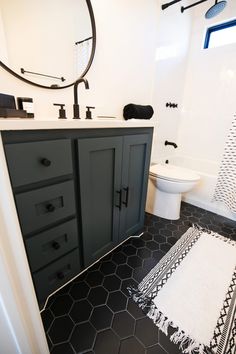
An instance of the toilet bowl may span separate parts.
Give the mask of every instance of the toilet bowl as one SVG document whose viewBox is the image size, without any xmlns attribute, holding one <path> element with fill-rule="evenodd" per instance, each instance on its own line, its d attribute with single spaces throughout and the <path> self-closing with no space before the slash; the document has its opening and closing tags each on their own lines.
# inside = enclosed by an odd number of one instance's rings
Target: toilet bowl
<svg viewBox="0 0 236 354">
<path fill-rule="evenodd" d="M 179 219 L 180 215 L 180 210 L 182 193 L 186 193 L 196 186 L 200 179 L 199 175 L 193 171 L 188 169 L 169 164 L 156 164 L 151 166 L 150 166 L 148 187 L 148 191 L 146 207 L 147 212 L 166 219 L 175 220 Z"/>
</svg>

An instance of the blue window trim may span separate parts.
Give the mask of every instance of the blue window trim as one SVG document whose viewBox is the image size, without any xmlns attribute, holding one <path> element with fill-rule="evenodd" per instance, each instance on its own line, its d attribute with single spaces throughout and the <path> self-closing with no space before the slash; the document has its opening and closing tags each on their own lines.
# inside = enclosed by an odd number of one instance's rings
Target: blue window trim
<svg viewBox="0 0 236 354">
<path fill-rule="evenodd" d="M 225 22 L 221 24 L 213 26 L 208 28 L 206 33 L 204 45 L 204 49 L 207 49 L 209 46 L 210 38 L 212 33 L 218 31 L 223 30 L 223 29 L 231 27 L 236 26 L 236 19 L 234 20 L 230 20 L 232 21 Z"/>
</svg>

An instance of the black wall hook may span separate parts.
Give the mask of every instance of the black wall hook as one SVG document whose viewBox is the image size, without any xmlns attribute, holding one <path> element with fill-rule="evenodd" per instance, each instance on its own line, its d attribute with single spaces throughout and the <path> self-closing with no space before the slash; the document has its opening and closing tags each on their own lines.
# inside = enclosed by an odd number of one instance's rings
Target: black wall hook
<svg viewBox="0 0 236 354">
<path fill-rule="evenodd" d="M 169 108 L 167 107 L 172 108 L 178 108 L 178 104 L 177 103 L 173 103 L 169 102 L 170 103 L 166 103 L 166 107 Z"/>
</svg>

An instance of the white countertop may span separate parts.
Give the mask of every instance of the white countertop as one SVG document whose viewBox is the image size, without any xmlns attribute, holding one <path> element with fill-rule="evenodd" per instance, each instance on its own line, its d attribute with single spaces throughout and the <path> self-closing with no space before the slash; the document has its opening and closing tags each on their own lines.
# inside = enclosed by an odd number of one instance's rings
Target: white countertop
<svg viewBox="0 0 236 354">
<path fill-rule="evenodd" d="M 67 129 L 74 129 L 111 128 L 129 128 L 154 127 L 154 120 L 131 119 L 126 121 L 125 120 L 111 119 L 105 119 L 83 120 L 85 119 L 77 120 L 48 120 L 26 119 L 8 119 L 2 118 L 0 121 L 0 131 L 13 130 L 28 130 Z"/>
</svg>

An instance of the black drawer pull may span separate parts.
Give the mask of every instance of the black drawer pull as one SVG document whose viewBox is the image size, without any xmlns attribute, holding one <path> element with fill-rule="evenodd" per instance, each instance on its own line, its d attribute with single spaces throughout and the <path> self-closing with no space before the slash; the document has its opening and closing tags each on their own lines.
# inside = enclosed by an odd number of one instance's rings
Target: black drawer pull
<svg viewBox="0 0 236 354">
<path fill-rule="evenodd" d="M 119 204 L 117 205 L 118 204 L 114 205 L 120 209 L 118 210 L 121 210 L 122 204 L 122 191 L 120 190 L 121 191 L 116 191 L 116 192 L 119 196 Z"/>
<path fill-rule="evenodd" d="M 62 272 L 58 272 L 57 274 L 57 278 L 60 280 L 64 279 L 65 278 L 65 274 Z"/>
<path fill-rule="evenodd" d="M 45 167 L 49 167 L 51 165 L 51 161 L 46 158 L 42 158 L 44 159 L 41 159 L 41 164 L 45 166 Z"/>
<path fill-rule="evenodd" d="M 48 212 L 54 212 L 56 208 L 55 207 L 53 204 L 49 204 L 45 206 L 47 207 L 46 208 Z"/>
<path fill-rule="evenodd" d="M 123 188 L 123 190 L 125 193 L 125 201 L 121 202 L 125 205 L 126 209 L 128 207 L 129 193 L 129 187 L 125 187 L 127 188 Z"/>
<path fill-rule="evenodd" d="M 61 246 L 59 242 L 54 241 L 52 244 L 53 249 L 57 250 L 61 248 Z"/>
</svg>

